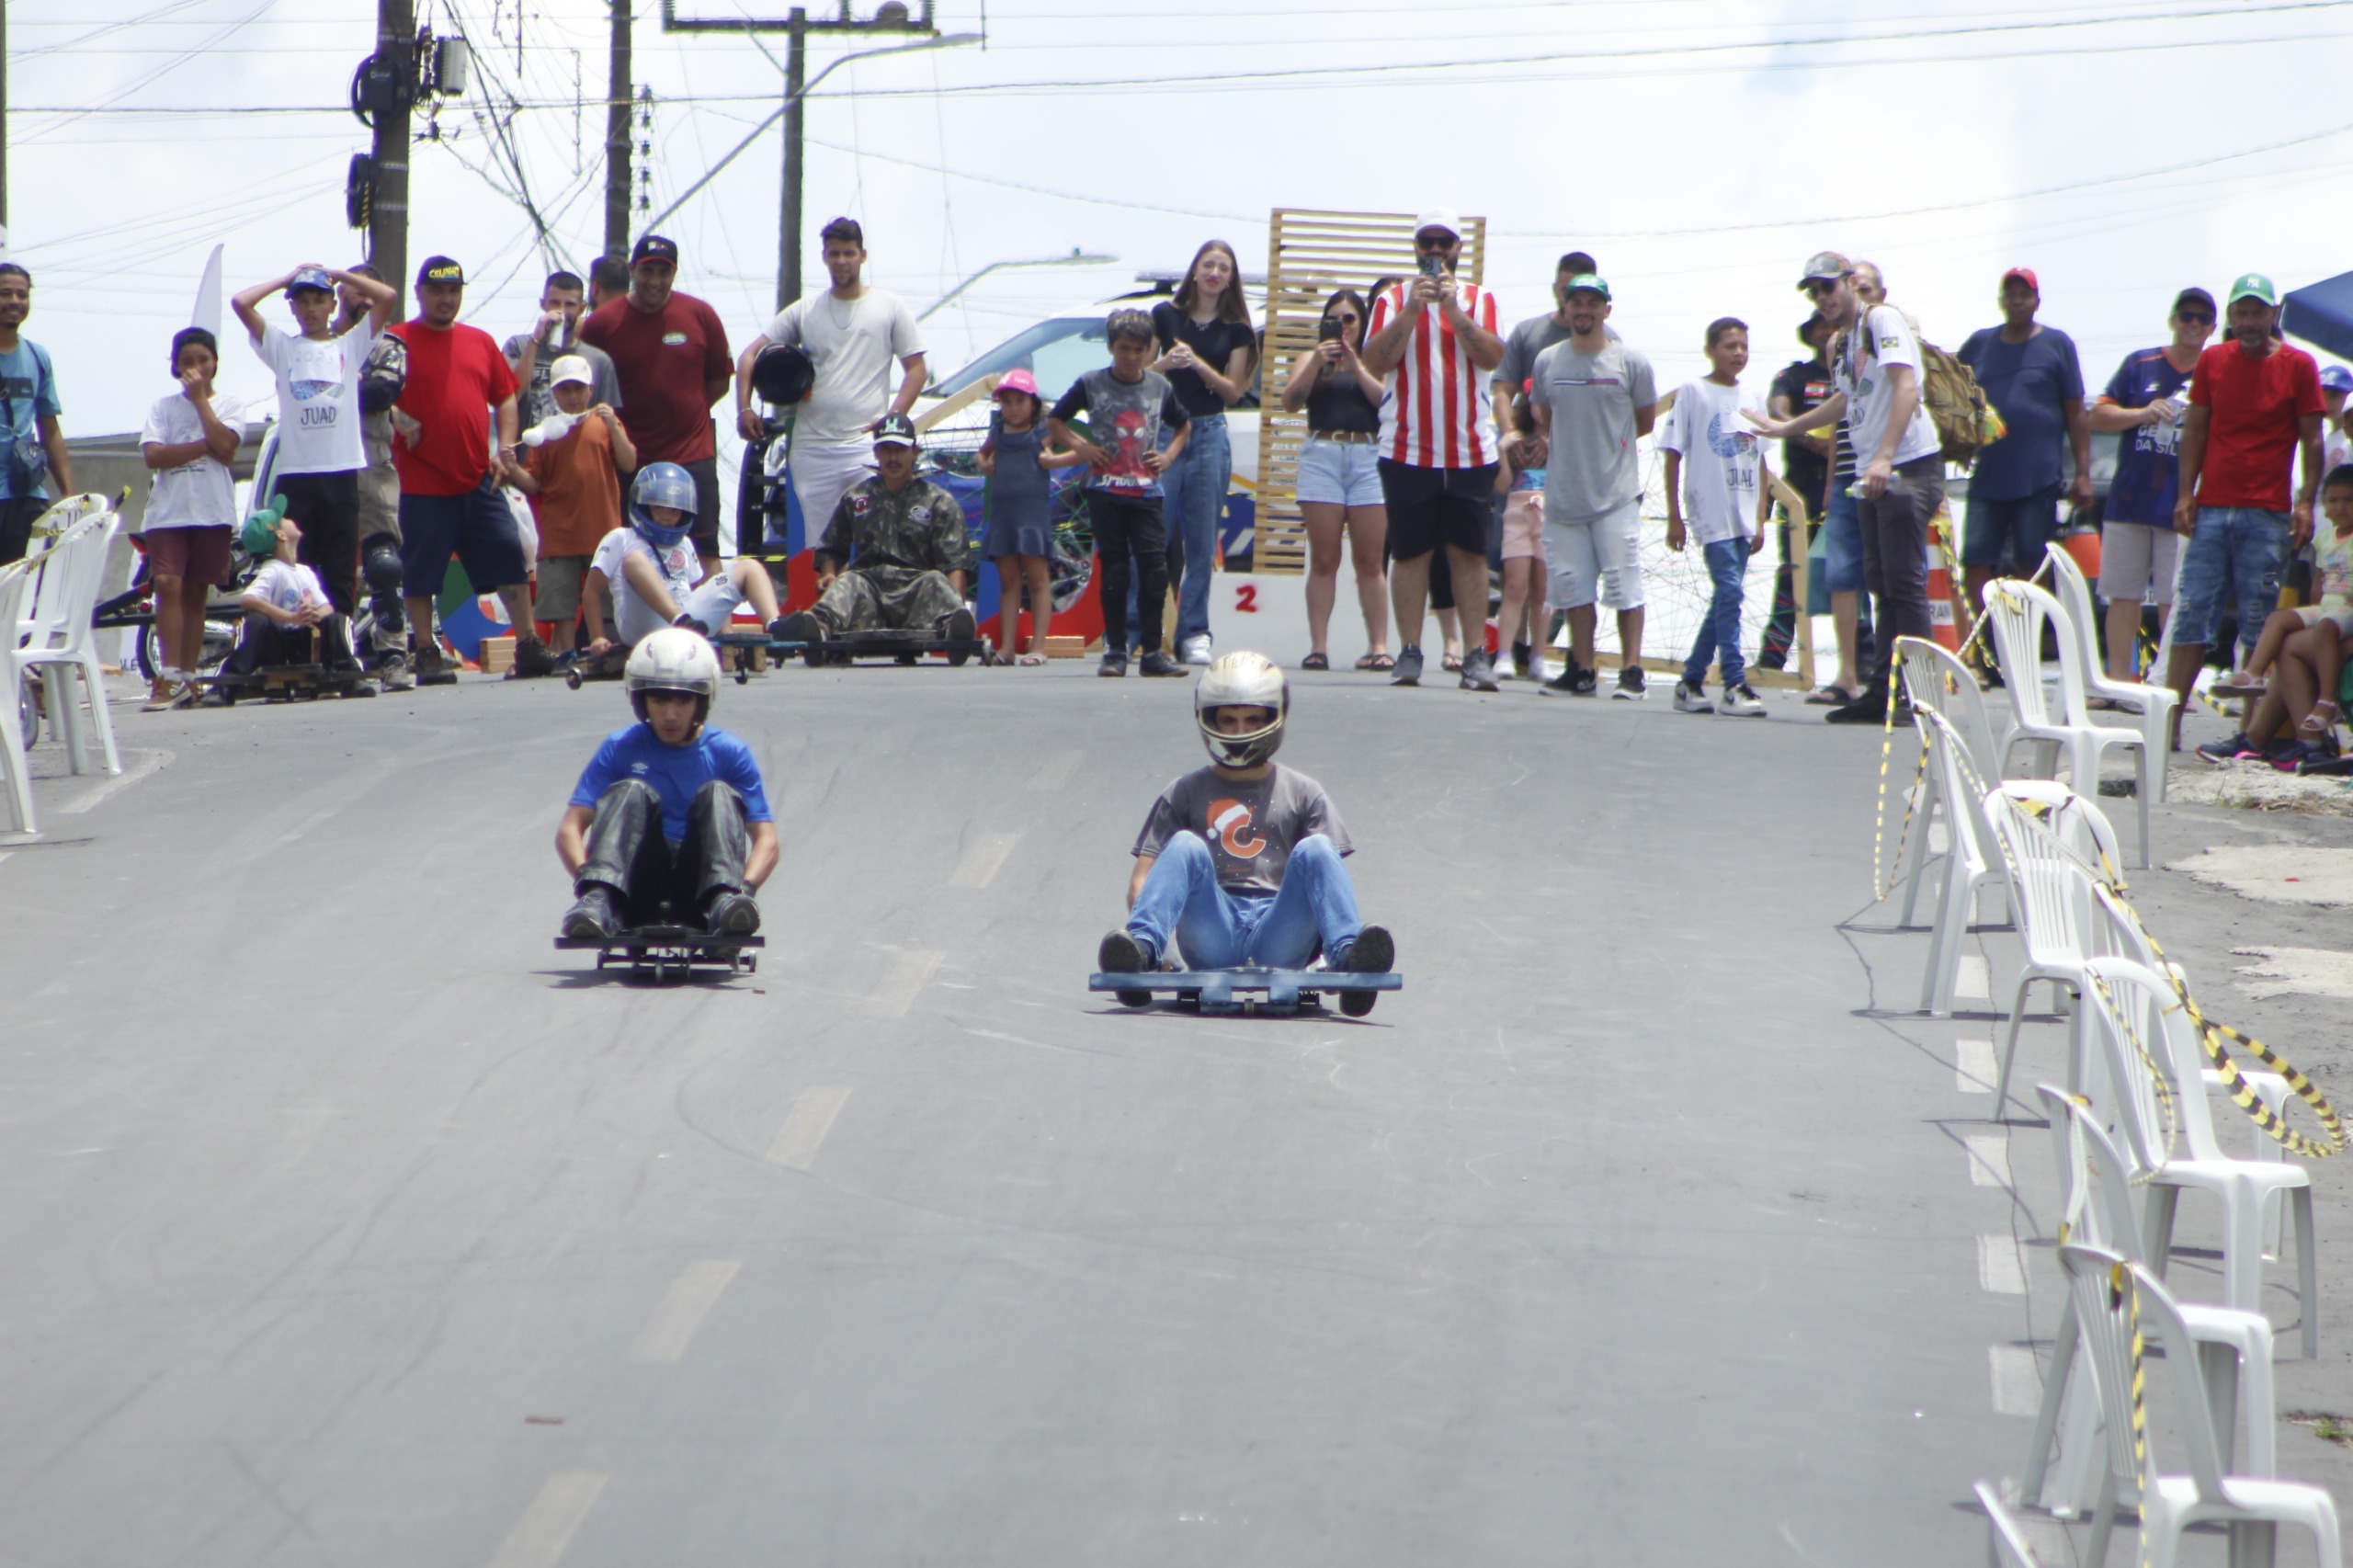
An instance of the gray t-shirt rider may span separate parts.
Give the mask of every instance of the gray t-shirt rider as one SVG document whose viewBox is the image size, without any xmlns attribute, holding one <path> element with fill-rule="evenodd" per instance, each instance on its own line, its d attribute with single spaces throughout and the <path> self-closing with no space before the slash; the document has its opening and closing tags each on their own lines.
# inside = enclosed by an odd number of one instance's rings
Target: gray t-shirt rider
<svg viewBox="0 0 2353 1568">
<path fill-rule="evenodd" d="M 1567 340 L 1543 351 L 1536 359 L 1530 402 L 1551 409 L 1550 448 L 1546 473 L 1546 523 L 1570 525 L 1592 522 L 1639 498 L 1641 488 L 1635 412 L 1657 402 L 1654 375 L 1647 358 L 1618 342 L 1608 342 L 1598 354 L 1587 356 Z"/>
<path fill-rule="evenodd" d="M 1208 766 L 1179 778 L 1153 804 L 1132 854 L 1157 858 L 1175 835 L 1189 832 L 1202 838 L 1210 847 L 1221 887 L 1232 892 L 1268 896 L 1279 891 L 1289 857 L 1300 839 L 1322 832 L 1343 858 L 1352 853 L 1352 841 L 1319 782 L 1277 763 L 1267 777 L 1250 781 L 1233 781 Z"/>
</svg>

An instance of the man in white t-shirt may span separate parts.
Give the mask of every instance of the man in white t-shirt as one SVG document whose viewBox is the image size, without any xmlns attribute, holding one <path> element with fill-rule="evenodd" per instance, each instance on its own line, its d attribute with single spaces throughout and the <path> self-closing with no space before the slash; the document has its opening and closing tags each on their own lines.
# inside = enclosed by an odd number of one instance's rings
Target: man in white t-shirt
<svg viewBox="0 0 2353 1568">
<path fill-rule="evenodd" d="M 233 307 L 256 350 L 276 377 L 279 406 L 274 489 L 288 499 L 287 514 L 300 522 L 301 563 L 313 567 L 337 613 L 347 617 L 354 611 L 359 582 L 360 475 L 369 465 L 363 440 L 359 384 L 368 352 L 398 301 L 395 290 L 371 277 L 305 264 L 281 278 L 246 289 L 233 298 Z M 266 296 L 283 290 L 299 330 L 291 335 L 263 320 L 257 306 Z M 334 330 L 338 284 L 366 302 L 368 313 L 337 336 Z"/>
<path fill-rule="evenodd" d="M 871 431 L 886 415 L 906 415 L 927 382 L 925 354 L 915 317 L 898 296 L 862 283 L 865 252 L 860 224 L 847 217 L 832 220 L 822 231 L 823 256 L 833 287 L 788 305 L 743 351 L 736 367 L 738 425 L 746 441 L 765 437 L 762 415 L 753 404 L 751 377 L 760 351 L 774 344 L 797 345 L 815 365 L 815 385 L 806 399 L 791 410 L 790 478 L 806 528 L 813 533 L 829 523 L 843 494 L 854 483 L 876 472 Z M 888 390 L 889 370 L 894 358 L 903 372 L 895 397 Z"/>
<path fill-rule="evenodd" d="M 1867 587 L 1880 601 L 1879 634 L 1868 683 L 1859 697 L 1824 715 L 1830 723 L 1884 723 L 1890 701 L 1903 702 L 1892 689 L 1892 659 L 1896 637 L 1931 637 L 1926 583 L 1926 547 L 1928 525 L 1943 500 L 1944 479 L 1940 443 L 1922 396 L 1920 349 L 1904 313 L 1888 304 L 1865 307 L 1854 290 L 1855 266 L 1839 253 L 1823 252 L 1811 258 L 1799 286 L 1838 336 L 1831 365 L 1834 391 L 1826 400 L 1790 420 L 1752 419 L 1767 437 L 1779 438 L 1832 426 L 1845 415 L 1858 463 L 1856 482 Z"/>
</svg>

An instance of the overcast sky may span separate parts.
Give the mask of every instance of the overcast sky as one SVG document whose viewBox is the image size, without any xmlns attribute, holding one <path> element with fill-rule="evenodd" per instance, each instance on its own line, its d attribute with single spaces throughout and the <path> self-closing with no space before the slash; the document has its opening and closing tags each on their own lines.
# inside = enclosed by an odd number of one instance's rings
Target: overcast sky
<svg viewBox="0 0 2353 1568">
<path fill-rule="evenodd" d="M 1369 0 L 1279 9 L 1233 0 L 1125 11 L 1068 0 L 952 0 L 940 30 L 986 32 L 988 43 L 844 65 L 810 97 L 806 233 L 839 211 L 865 222 L 874 280 L 922 308 L 986 263 L 1086 251 L 1120 258 L 1102 268 L 998 272 L 925 324 L 943 372 L 1035 320 L 1116 293 L 1138 269 L 1179 267 L 1212 234 L 1260 269 L 1270 206 L 1404 211 L 1443 203 L 1491 220 L 1491 273 L 1508 319 L 1541 312 L 1552 257 L 1573 244 L 1596 252 L 1619 297 L 1615 324 L 1671 386 L 1699 371 L 1702 326 L 1726 313 L 1754 324 L 1760 381 L 1794 354 L 1802 261 L 1823 245 L 1881 262 L 1894 297 L 1947 347 L 1994 321 L 1997 275 L 2016 263 L 2040 271 L 2046 322 L 2075 335 L 2096 389 L 2127 350 L 2156 342 L 2174 290 L 2259 268 L 2289 289 L 2341 270 L 2353 119 L 2343 108 L 2353 17 L 2321 4 L 1956 5 L 1920 0 L 1809 7 L 1722 0 L 1461 0 L 1439 8 Z M 131 429 L 164 390 L 168 335 L 188 321 L 206 252 L 224 241 L 230 290 L 306 260 L 356 260 L 362 242 L 343 222 L 344 165 L 368 136 L 341 103 L 373 36 L 373 11 L 351 0 L 19 1 L 8 8 L 11 251 L 37 278 L 32 335 L 54 353 L 71 435 Z M 486 113 L 509 114 L 531 193 L 575 267 L 600 245 L 605 10 L 569 0 L 432 6 L 431 25 L 473 40 L 476 82 L 438 116 L 443 140 L 415 148 L 409 258 L 446 250 L 469 268 L 469 319 L 501 336 L 524 325 L 546 267 L 523 209 L 494 185 Z M 637 79 L 654 89 L 654 205 L 665 207 L 773 108 L 781 73 L 743 37 L 665 34 L 652 6 L 637 21 Z M 777 258 L 779 141 L 773 129 L 664 226 L 684 247 L 681 287 L 713 301 L 738 344 L 770 314 Z M 269 380 L 247 349 L 231 347 L 223 386 L 262 399 Z M 737 0 L 677 0 L 681 15 L 744 15 Z"/>
</svg>

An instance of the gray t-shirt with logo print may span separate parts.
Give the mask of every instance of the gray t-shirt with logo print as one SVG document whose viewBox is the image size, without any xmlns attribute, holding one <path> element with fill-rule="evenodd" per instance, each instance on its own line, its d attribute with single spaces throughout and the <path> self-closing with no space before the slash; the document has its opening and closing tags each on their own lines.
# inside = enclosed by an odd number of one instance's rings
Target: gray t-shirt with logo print
<svg viewBox="0 0 2353 1568">
<path fill-rule="evenodd" d="M 1340 856 L 1352 854 L 1353 844 L 1328 797 L 1315 779 L 1277 763 L 1267 777 L 1245 782 L 1225 778 L 1208 766 L 1177 778 L 1154 803 L 1131 853 L 1157 858 L 1175 836 L 1189 832 L 1202 838 L 1211 849 L 1221 887 L 1234 892 L 1267 895 L 1279 891 L 1290 854 L 1301 838 L 1324 833 Z"/>
<path fill-rule="evenodd" d="M 1543 350 L 1535 362 L 1531 403 L 1551 409 L 1546 491 L 1546 522 L 1565 525 L 1591 522 L 1637 499 L 1642 492 L 1636 413 L 1657 403 L 1654 373 L 1645 357 L 1618 342 L 1608 342 L 1597 354 L 1583 354 L 1568 340 Z"/>
</svg>

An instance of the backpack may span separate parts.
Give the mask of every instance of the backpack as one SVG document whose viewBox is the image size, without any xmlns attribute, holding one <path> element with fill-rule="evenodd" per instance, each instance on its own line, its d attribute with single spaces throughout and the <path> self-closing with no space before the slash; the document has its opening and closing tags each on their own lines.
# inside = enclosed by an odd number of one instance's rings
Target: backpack
<svg viewBox="0 0 2353 1568">
<path fill-rule="evenodd" d="M 2001 437 L 2007 431 L 1968 365 L 1949 352 L 1922 339 L 1918 342 L 1923 362 L 1922 394 L 1939 439 L 1942 459 L 1966 468 L 1984 447 Z"/>
</svg>

